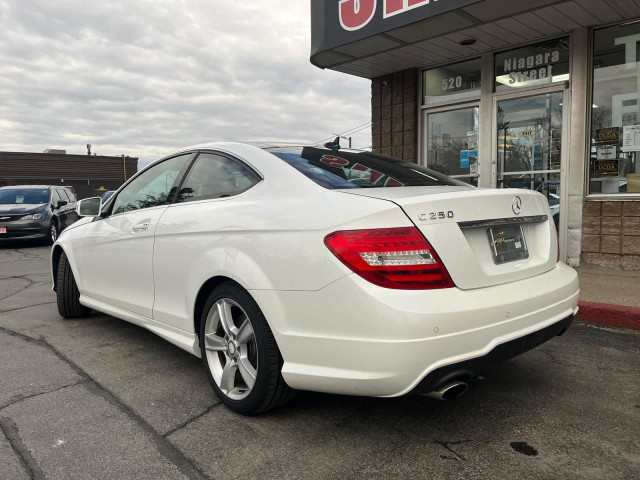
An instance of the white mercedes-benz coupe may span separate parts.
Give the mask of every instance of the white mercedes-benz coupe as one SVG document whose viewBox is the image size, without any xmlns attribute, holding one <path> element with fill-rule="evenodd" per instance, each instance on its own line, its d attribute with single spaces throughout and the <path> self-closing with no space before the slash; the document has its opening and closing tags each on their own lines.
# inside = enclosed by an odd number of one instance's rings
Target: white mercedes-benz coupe
<svg viewBox="0 0 640 480">
<path fill-rule="evenodd" d="M 576 271 L 558 261 L 557 235 L 546 197 L 531 190 L 478 189 L 421 166 L 368 152 L 340 149 L 335 143 L 325 147 L 212 143 L 185 149 L 155 162 L 124 184 L 104 205 L 99 198 L 81 200 L 77 213 L 84 218 L 62 232 L 52 251 L 53 286 L 62 318 L 86 317 L 92 309 L 137 324 L 201 358 L 215 393 L 229 407 L 241 413 L 258 413 L 285 403 L 297 389 L 352 395 L 391 397 L 415 393 L 450 399 L 464 391 L 475 374 L 490 365 L 520 354 L 566 331 L 577 311 L 579 289 Z"/>
</svg>

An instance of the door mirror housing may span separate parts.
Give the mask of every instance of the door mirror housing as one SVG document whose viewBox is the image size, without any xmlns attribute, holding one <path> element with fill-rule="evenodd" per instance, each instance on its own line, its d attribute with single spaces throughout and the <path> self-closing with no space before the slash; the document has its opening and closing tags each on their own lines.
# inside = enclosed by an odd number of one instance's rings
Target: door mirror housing
<svg viewBox="0 0 640 480">
<path fill-rule="evenodd" d="M 67 205 L 68 203 L 68 202 L 64 200 L 57 201 L 56 208 L 60 208 Z"/>
<path fill-rule="evenodd" d="M 79 217 L 97 217 L 101 215 L 102 209 L 102 202 L 100 196 L 91 198 L 80 200 L 77 204 L 76 210 Z"/>
</svg>

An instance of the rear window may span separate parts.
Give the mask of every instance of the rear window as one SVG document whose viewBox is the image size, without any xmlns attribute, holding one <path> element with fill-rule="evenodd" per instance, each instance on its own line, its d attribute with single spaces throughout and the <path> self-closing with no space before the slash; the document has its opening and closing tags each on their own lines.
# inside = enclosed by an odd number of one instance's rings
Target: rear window
<svg viewBox="0 0 640 480">
<path fill-rule="evenodd" d="M 281 159 L 319 185 L 329 189 L 369 188 L 415 186 L 468 186 L 468 184 L 452 179 L 440 173 L 413 163 L 369 152 L 339 151 L 333 151 L 325 148 L 307 147 L 280 147 L 266 150 Z"/>
</svg>

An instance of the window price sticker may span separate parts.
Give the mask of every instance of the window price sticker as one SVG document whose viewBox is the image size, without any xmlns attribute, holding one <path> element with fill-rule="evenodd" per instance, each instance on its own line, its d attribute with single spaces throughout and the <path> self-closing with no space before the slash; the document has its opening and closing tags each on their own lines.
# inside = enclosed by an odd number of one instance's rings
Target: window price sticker
<svg viewBox="0 0 640 480">
<path fill-rule="evenodd" d="M 640 151 L 640 125 L 628 125 L 623 127 L 623 144 L 622 151 L 627 152 Z"/>
</svg>

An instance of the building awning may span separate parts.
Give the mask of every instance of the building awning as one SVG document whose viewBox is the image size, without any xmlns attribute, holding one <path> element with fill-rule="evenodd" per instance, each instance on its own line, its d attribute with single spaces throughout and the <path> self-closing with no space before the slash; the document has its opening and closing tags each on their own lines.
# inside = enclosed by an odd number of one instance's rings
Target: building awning
<svg viewBox="0 0 640 480">
<path fill-rule="evenodd" d="M 421 67 L 439 63 L 568 32 L 583 26 L 596 26 L 618 21 L 640 17 L 640 3 L 627 0 L 350 0 L 312 0 L 311 7 L 312 42 L 311 61 L 314 65 L 367 78 L 371 78 L 415 67 Z"/>
</svg>

